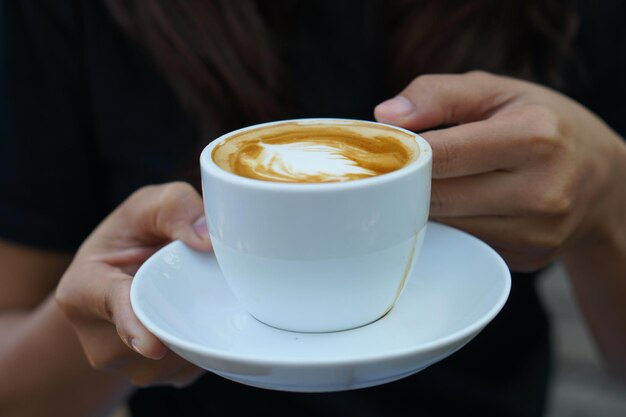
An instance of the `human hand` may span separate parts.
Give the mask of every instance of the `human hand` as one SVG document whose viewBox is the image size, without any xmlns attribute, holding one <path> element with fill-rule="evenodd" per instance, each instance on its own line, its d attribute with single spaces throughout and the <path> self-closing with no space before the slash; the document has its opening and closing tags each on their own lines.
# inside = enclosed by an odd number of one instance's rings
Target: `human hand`
<svg viewBox="0 0 626 417">
<path fill-rule="evenodd" d="M 212 248 L 203 218 L 203 206 L 201 198 L 190 185 L 182 183 L 172 183 L 163 185 L 145 187 L 134 193 L 101 223 L 82 245 L 61 280 L 56 292 L 57 303 L 74 326 L 90 364 L 97 369 L 122 371 L 135 385 L 171 384 L 177 386 L 183 386 L 193 381 L 204 372 L 173 353 L 140 323 L 133 312 L 130 302 L 130 288 L 133 275 L 144 261 L 163 245 L 177 238 L 196 250 L 207 251 Z"/>
<path fill-rule="evenodd" d="M 481 72 L 474 72 L 461 75 L 428 75 L 418 77 L 398 96 L 375 107 L 375 116 L 378 121 L 421 132 L 433 147 L 433 180 L 431 214 L 433 219 L 466 231 L 484 240 L 496 249 L 514 270 L 535 270 L 544 266 L 556 257 L 566 252 L 584 254 L 586 249 L 600 241 L 612 238 L 625 228 L 626 198 L 623 184 L 626 177 L 626 148 L 619 136 L 588 110 L 572 100 L 554 91 L 531 83 Z"/>
</svg>

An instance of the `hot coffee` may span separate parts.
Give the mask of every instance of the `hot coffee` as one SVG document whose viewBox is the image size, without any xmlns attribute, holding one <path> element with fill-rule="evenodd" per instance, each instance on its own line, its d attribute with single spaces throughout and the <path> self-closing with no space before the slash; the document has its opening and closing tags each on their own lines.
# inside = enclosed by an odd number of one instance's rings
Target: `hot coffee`
<svg viewBox="0 0 626 417">
<path fill-rule="evenodd" d="M 381 125 L 358 124 L 327 126 L 317 124 L 297 123 L 285 123 L 261 130 L 248 130 L 232 136 L 214 148 L 212 155 L 214 162 L 223 169 L 240 176 L 272 182 L 309 183 L 343 182 L 376 176 L 397 170 L 419 157 L 419 148 L 413 135 Z"/>
<path fill-rule="evenodd" d="M 250 314 L 262 322 L 281 329 L 302 332 L 329 332 L 350 329 L 373 322 L 388 312 L 399 298 L 422 245 L 429 213 L 431 178 L 431 148 L 425 140 L 413 132 L 383 124 L 359 120 L 333 119 L 303 119 L 280 121 L 253 126 L 225 134 L 207 145 L 200 156 L 203 196 L 206 217 L 215 255 L 221 270 L 233 293 Z"/>
</svg>

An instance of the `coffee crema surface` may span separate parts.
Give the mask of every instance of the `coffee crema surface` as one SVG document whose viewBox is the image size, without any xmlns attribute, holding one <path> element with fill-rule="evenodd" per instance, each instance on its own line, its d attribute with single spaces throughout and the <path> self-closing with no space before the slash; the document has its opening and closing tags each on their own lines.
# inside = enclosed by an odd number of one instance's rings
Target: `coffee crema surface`
<svg viewBox="0 0 626 417">
<path fill-rule="evenodd" d="M 243 131 L 230 137 L 215 147 L 212 154 L 213 161 L 222 169 L 240 176 L 265 181 L 295 183 L 321 183 L 349 181 L 372 177 L 398 170 L 417 158 L 419 154 L 419 148 L 413 135 L 390 127 L 365 123 L 361 124 L 336 124 L 331 125 L 299 123 L 293 123 L 269 125 L 261 128 Z"/>
</svg>

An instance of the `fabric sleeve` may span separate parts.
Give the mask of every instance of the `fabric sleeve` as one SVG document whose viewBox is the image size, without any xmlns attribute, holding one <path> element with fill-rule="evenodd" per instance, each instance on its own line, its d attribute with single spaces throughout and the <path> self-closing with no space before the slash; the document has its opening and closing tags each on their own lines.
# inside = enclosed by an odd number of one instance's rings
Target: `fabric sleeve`
<svg viewBox="0 0 626 417">
<path fill-rule="evenodd" d="M 75 3 L 67 1 L 17 0 L 1 0 L 0 8 L 0 238 L 24 244 L 51 249 L 75 249 L 93 227 L 100 216 L 98 208 L 98 182 L 96 153 L 89 141 L 89 109 L 87 105 L 82 55 L 80 15 Z"/>
</svg>

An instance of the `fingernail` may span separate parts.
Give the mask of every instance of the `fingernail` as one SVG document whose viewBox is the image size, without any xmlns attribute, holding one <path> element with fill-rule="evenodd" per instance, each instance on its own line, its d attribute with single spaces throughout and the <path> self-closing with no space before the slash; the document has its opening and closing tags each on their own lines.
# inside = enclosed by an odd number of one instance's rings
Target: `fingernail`
<svg viewBox="0 0 626 417">
<path fill-rule="evenodd" d="M 197 235 L 201 237 L 202 238 L 206 238 L 209 236 L 207 223 L 206 222 L 205 216 L 201 216 L 192 226 Z"/>
<path fill-rule="evenodd" d="M 143 356 L 145 356 L 141 347 L 140 348 L 141 343 L 135 338 L 132 338 L 129 340 L 129 344 L 133 350 L 134 350 L 138 353 Z"/>
<path fill-rule="evenodd" d="M 133 350 L 134 350 L 141 355 L 148 358 L 157 360 L 162 358 L 165 354 L 161 355 L 157 356 L 159 357 L 153 356 L 155 355 L 150 356 L 145 353 L 149 350 L 146 346 L 143 346 L 143 344 L 142 339 L 138 338 L 131 338 L 129 342 L 129 344 Z"/>
<path fill-rule="evenodd" d="M 384 111 L 388 112 L 401 117 L 407 116 L 414 111 L 414 107 L 412 103 L 408 99 L 403 96 L 397 96 L 380 104 L 380 106 L 384 108 Z"/>
</svg>

